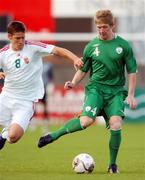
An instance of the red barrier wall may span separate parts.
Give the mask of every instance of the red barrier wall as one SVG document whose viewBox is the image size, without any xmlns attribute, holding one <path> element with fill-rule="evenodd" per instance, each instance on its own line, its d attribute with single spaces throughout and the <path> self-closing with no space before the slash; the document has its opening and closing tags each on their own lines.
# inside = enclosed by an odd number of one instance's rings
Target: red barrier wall
<svg viewBox="0 0 145 180">
<path fill-rule="evenodd" d="M 44 1 L 38 0 L 33 1 L 27 0 L 23 1 L 17 0 L 1 0 L 0 3 L 0 15 L 9 15 L 15 20 L 23 21 L 26 25 L 28 27 L 28 31 L 47 31 L 54 32 L 55 30 L 55 21 L 52 16 L 51 13 L 51 0 L 42 0 Z"/>
</svg>

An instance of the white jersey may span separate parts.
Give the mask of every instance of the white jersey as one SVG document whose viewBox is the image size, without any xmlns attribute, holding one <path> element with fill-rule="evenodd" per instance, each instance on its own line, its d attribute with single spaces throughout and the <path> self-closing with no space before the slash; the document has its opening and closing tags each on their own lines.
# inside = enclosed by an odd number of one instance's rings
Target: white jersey
<svg viewBox="0 0 145 180">
<path fill-rule="evenodd" d="M 4 86 L 2 90 L 2 94 L 12 98 L 22 99 L 32 101 L 36 101 L 39 99 L 43 98 L 44 94 L 44 87 L 42 79 L 43 64 L 42 63 L 42 57 L 52 53 L 52 51 L 54 47 L 54 45 L 45 44 L 40 42 L 34 42 L 26 41 L 24 46 L 22 50 L 20 51 L 13 51 L 11 47 L 11 44 L 6 46 L 0 50 L 0 66 L 3 70 L 6 75 L 4 83 Z"/>
</svg>

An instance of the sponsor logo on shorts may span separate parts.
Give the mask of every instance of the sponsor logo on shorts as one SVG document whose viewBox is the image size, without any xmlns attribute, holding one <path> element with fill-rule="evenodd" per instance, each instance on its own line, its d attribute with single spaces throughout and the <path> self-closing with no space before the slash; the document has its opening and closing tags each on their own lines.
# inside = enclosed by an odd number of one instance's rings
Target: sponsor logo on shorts
<svg viewBox="0 0 145 180">
<path fill-rule="evenodd" d="M 88 112 L 91 110 L 91 106 L 86 106 L 85 110 Z"/>
</svg>

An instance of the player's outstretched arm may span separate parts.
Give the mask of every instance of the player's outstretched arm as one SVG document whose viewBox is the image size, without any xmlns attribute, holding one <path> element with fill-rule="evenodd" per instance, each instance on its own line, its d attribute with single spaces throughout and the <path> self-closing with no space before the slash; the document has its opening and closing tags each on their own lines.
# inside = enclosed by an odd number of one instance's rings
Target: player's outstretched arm
<svg viewBox="0 0 145 180">
<path fill-rule="evenodd" d="M 137 103 L 134 97 L 134 93 L 136 85 L 136 73 L 130 73 L 132 74 L 128 74 L 128 95 L 126 99 L 127 104 L 129 105 L 131 109 L 135 109 L 137 105 Z"/>
<path fill-rule="evenodd" d="M 79 69 L 80 68 L 83 66 L 83 60 L 82 62 L 81 58 L 77 57 L 75 54 L 68 50 L 67 49 L 55 46 L 53 50 L 53 54 L 57 55 L 70 60 L 73 61 L 75 67 Z"/>
<path fill-rule="evenodd" d="M 72 80 L 73 81 L 67 81 L 64 86 L 64 89 L 68 90 L 73 88 L 74 87 L 85 77 L 86 73 L 81 71 L 82 70 L 78 70 L 75 74 Z"/>
</svg>

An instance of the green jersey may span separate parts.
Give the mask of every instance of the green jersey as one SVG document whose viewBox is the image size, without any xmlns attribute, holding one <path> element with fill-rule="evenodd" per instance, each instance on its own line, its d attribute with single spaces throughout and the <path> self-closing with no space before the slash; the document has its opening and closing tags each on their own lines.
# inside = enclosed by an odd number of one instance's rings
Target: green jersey
<svg viewBox="0 0 145 180">
<path fill-rule="evenodd" d="M 104 85 L 115 86 L 123 86 L 125 83 L 125 68 L 126 66 L 127 73 L 134 73 L 137 71 L 137 67 L 135 57 L 134 57 L 132 49 L 127 41 L 122 38 L 118 36 L 116 36 L 111 40 L 101 40 L 97 38 L 95 38 L 89 42 L 86 46 L 84 50 L 83 57 L 84 66 L 80 69 L 84 72 L 88 72 L 89 69 L 90 71 L 90 83 L 93 84 L 95 83 Z"/>
</svg>

